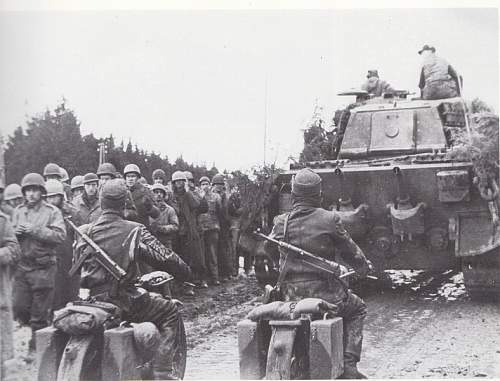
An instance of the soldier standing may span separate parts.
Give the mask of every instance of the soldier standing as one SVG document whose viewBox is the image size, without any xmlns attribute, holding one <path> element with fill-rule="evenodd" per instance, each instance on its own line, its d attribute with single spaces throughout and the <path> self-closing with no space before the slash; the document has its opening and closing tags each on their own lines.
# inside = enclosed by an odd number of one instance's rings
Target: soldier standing
<svg viewBox="0 0 500 381">
<path fill-rule="evenodd" d="M 422 49 L 418 52 L 422 57 L 422 67 L 420 76 L 419 87 L 421 90 L 421 97 L 426 100 L 443 99 L 460 96 L 460 85 L 458 75 L 453 67 L 444 59 L 435 55 L 436 48 L 428 45 L 424 45 Z"/>
<path fill-rule="evenodd" d="M 219 241 L 219 236 L 220 226 L 219 221 L 222 211 L 221 197 L 210 189 L 210 181 L 208 177 L 204 176 L 200 178 L 200 184 L 202 191 L 204 194 L 203 198 L 208 203 L 208 211 L 199 215 L 198 218 L 198 223 L 201 236 L 202 247 L 204 252 L 204 257 L 210 280 L 213 285 L 220 285 L 218 270 L 218 262 L 217 253 Z M 203 287 L 206 287 L 206 282 L 203 282 Z"/>
<path fill-rule="evenodd" d="M 12 359 L 14 357 L 13 328 L 12 297 L 13 288 L 12 281 L 13 269 L 20 256 L 20 248 L 8 216 L 0 212 L 0 380 L 7 376 L 5 366 L 5 361 Z"/>
<path fill-rule="evenodd" d="M 218 251 L 218 258 L 219 270 L 221 278 L 221 281 L 225 282 L 232 278 L 234 264 L 233 263 L 232 246 L 230 241 L 228 209 L 228 197 L 226 193 L 224 179 L 223 175 L 219 174 L 215 174 L 212 180 L 213 190 L 220 196 L 222 208 L 220 215 L 220 229 Z"/>
<path fill-rule="evenodd" d="M 17 206 L 22 204 L 24 200 L 20 185 L 14 183 L 8 185 L 5 189 L 3 195 L 3 202 L 1 206 L 2 211 L 7 215 L 8 215 L 9 219 L 11 218 L 14 210 Z"/>
<path fill-rule="evenodd" d="M 68 303 L 77 299 L 79 292 L 79 275 L 70 276 L 69 271 L 72 265 L 73 259 L 72 253 L 73 237 L 70 233 L 71 229 L 66 223 L 66 230 L 68 233 L 64 242 L 56 246 L 57 270 L 55 280 L 53 308 L 55 310 L 62 308 Z M 63 186 L 59 181 L 51 179 L 45 182 L 46 194 L 46 201 L 50 204 L 58 208 L 62 213 L 64 217 L 71 217 L 75 214 L 76 208 L 70 203 L 64 201 L 64 190 Z"/>
<path fill-rule="evenodd" d="M 69 183 L 68 184 L 69 178 L 69 177 L 68 173 L 64 167 L 59 166 L 60 171 L 61 175 L 61 179 L 60 180 L 63 185 L 64 192 L 66 201 L 70 201 L 72 196 L 71 187 Z"/>
<path fill-rule="evenodd" d="M 83 185 L 84 176 L 78 175 L 71 179 L 71 184 L 70 182 L 71 190 L 71 200 L 73 200 L 78 197 L 82 195 L 84 191 L 84 183 Z"/>
<path fill-rule="evenodd" d="M 96 174 L 92 173 L 88 173 L 83 176 L 83 193 L 79 196 L 73 199 L 73 204 L 76 209 L 74 216 L 74 223 L 78 226 L 92 222 L 95 222 L 102 212 L 98 197 L 98 188 L 99 180 Z"/>
<path fill-rule="evenodd" d="M 101 164 L 100 164 L 97 170 L 97 175 L 99 179 L 99 189 L 106 181 L 117 178 L 116 177 L 116 173 L 117 173 L 115 166 L 111 163 L 106 162 Z"/>
<path fill-rule="evenodd" d="M 160 184 L 166 186 L 166 176 L 165 172 L 161 169 L 155 169 L 152 173 L 153 184 Z"/>
<path fill-rule="evenodd" d="M 82 271 L 82 286 L 90 289 L 90 295 L 100 301 L 110 302 L 120 307 L 124 314 L 124 319 L 131 322 L 153 322 L 158 328 L 162 337 L 160 345 L 152 364 L 155 379 L 179 379 L 182 375 L 182 370 L 178 369 L 175 359 L 180 340 L 182 322 L 176 304 L 171 300 L 153 294 L 138 292 L 133 283 L 137 276 L 140 263 L 144 261 L 148 266 L 166 271 L 181 281 L 188 278 L 190 274 L 189 267 L 172 251 L 166 248 L 140 223 L 124 220 L 123 213 L 128 190 L 124 182 L 118 179 L 109 180 L 104 184 L 100 193 L 100 203 L 103 213 L 94 223 L 82 226 L 81 231 L 89 235 L 98 246 L 102 249 L 122 268 L 127 272 L 126 279 L 118 284 L 96 263 L 92 257 L 83 264 Z M 75 252 L 77 258 L 88 250 L 94 250 L 84 241 L 79 239 Z M 129 249 L 124 247 L 125 241 L 136 247 L 133 257 L 129 255 Z M 132 242 L 128 239 L 136 228 L 138 232 L 138 242 Z"/>
<path fill-rule="evenodd" d="M 32 337 L 29 344 L 30 351 L 35 349 L 35 331 L 47 326 L 52 308 L 56 270 L 56 246 L 64 242 L 66 235 L 66 228 L 61 211 L 54 206 L 49 204 L 42 199 L 42 195 L 45 191 L 45 184 L 42 176 L 36 173 L 29 173 L 23 177 L 21 184 L 23 194 L 25 198 L 25 203 L 15 209 L 12 220 L 15 232 L 21 247 L 21 257 L 16 269 L 14 284 L 14 314 L 19 321 L 24 324 L 30 324 L 32 331 Z"/>
<path fill-rule="evenodd" d="M 276 216 L 271 234 L 273 238 L 278 239 L 299 247 L 325 259 L 332 260 L 336 257 L 334 250 L 338 250 L 347 263 L 353 266 L 357 274 L 361 277 L 366 277 L 371 265 L 361 250 L 353 241 L 344 227 L 338 214 L 320 207 L 321 199 L 321 178 L 310 169 L 306 168 L 299 171 L 292 180 L 292 210 L 288 213 Z M 363 325 L 366 314 L 366 307 L 364 301 L 349 290 L 339 278 L 333 278 L 328 274 L 314 268 L 305 265 L 291 256 L 286 263 L 288 271 L 282 284 L 281 290 L 286 301 L 294 301 L 310 297 L 320 298 L 339 307 L 338 316 L 343 317 L 344 331 L 344 379 L 366 378 L 357 368 L 361 353 Z M 266 242 L 266 249 L 276 254 L 277 247 Z M 344 266 L 337 264 L 338 275 L 346 271 Z M 283 264 L 285 252 L 280 252 L 280 264 Z"/>
<path fill-rule="evenodd" d="M 160 216 L 156 219 L 152 219 L 151 226 L 151 231 L 160 241 L 165 247 L 172 249 L 172 244 L 179 229 L 179 221 L 176 213 L 173 207 L 172 207 L 165 202 L 165 198 L 167 194 L 165 188 L 162 184 L 156 183 L 151 187 L 155 198 L 156 205 L 160 211 Z"/>
<path fill-rule="evenodd" d="M 124 173 L 125 181 L 131 197 L 127 202 L 125 217 L 130 220 L 138 222 L 149 228 L 149 219 L 150 217 L 154 219 L 158 218 L 160 214 L 159 209 L 155 206 L 149 190 L 139 180 L 141 177 L 141 173 L 139 167 L 134 164 L 128 164 L 124 169 Z"/>
<path fill-rule="evenodd" d="M 228 214 L 230 222 L 230 232 L 231 252 L 233 255 L 233 276 L 238 276 L 239 268 L 239 260 L 238 245 L 240 236 L 241 220 L 244 210 L 242 206 L 240 193 L 237 185 L 234 185 L 231 191 L 228 202 Z M 246 263 L 245 270 L 245 275 L 249 276 L 252 268 L 251 264 Z M 248 262 L 247 258 L 245 256 L 245 262 Z M 251 258 L 249 258 L 250 262 Z"/>
<path fill-rule="evenodd" d="M 184 172 L 177 171 L 172 174 L 173 194 L 171 204 L 176 211 L 179 219 L 179 231 L 177 243 L 174 245 L 185 262 L 192 268 L 194 275 L 195 282 L 201 282 L 205 277 L 206 269 L 202 251 L 201 242 L 197 226 L 197 215 L 205 212 L 209 209 L 205 200 L 201 200 L 190 191 L 186 189 L 187 178 Z M 185 287 L 185 294 L 189 296 L 195 295 L 193 288 Z"/>
</svg>

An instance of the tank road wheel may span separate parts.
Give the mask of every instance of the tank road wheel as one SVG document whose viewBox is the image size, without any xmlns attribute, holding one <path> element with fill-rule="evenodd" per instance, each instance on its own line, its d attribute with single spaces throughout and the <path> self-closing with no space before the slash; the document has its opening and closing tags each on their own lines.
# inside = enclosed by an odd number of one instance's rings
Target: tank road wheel
<svg viewBox="0 0 500 381">
<path fill-rule="evenodd" d="M 468 293 L 471 298 L 477 300 L 483 300 L 500 299 L 500 249 L 496 249 L 488 253 L 472 257 L 467 257 L 462 259 L 462 268 L 465 286 Z"/>
<path fill-rule="evenodd" d="M 57 380 L 65 381 L 98 380 L 101 378 L 101 363 L 103 340 L 103 334 L 100 332 L 96 334 L 80 336 L 72 336 L 65 347 L 58 370 Z"/>
<path fill-rule="evenodd" d="M 182 317 L 179 320 L 179 324 L 178 335 L 176 339 L 176 348 L 175 353 L 173 359 L 173 365 L 175 370 L 175 374 L 179 375 L 180 378 L 183 379 L 185 374 L 187 354 L 187 344 L 185 328 Z"/>
</svg>

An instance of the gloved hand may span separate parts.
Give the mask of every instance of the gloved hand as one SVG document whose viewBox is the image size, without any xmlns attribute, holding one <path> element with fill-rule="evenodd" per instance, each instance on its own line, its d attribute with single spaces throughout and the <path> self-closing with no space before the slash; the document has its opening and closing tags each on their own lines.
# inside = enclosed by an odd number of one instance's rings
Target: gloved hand
<svg viewBox="0 0 500 381">
<path fill-rule="evenodd" d="M 340 264 L 339 265 L 340 272 L 339 276 L 341 276 L 349 272 L 349 270 L 344 265 Z"/>
</svg>

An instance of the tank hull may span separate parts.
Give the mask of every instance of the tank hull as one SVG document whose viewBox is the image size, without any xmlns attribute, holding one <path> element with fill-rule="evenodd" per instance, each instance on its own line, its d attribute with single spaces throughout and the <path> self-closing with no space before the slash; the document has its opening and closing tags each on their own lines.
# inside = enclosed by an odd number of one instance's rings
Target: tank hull
<svg viewBox="0 0 500 381">
<path fill-rule="evenodd" d="M 379 166 L 345 166 L 336 170 L 327 168 L 313 169 L 322 177 L 323 207 L 332 210 L 336 210 L 342 217 L 347 230 L 378 269 L 396 269 L 443 270 L 459 266 L 458 257 L 476 255 L 472 247 L 458 238 L 456 230 L 457 221 L 466 221 L 475 230 L 469 234 L 477 239 L 472 246 L 479 247 L 490 239 L 491 222 L 487 204 L 472 183 L 471 163 L 430 163 L 428 164 L 394 164 Z M 291 196 L 286 185 L 297 171 L 287 171 L 282 176 L 283 191 L 280 196 L 280 214 L 291 209 Z M 460 184 L 454 189 L 443 187 L 441 179 L 446 174 L 466 176 L 467 184 Z M 404 205 L 398 201 L 406 196 L 410 198 Z M 354 212 L 363 204 L 363 215 Z M 467 226 L 461 226 L 461 232 L 467 230 Z M 418 215 L 411 214 L 418 207 Z M 478 230 L 485 233 L 478 236 Z M 346 206 L 345 200 L 350 201 Z M 408 216 L 403 215 L 407 211 Z"/>
</svg>

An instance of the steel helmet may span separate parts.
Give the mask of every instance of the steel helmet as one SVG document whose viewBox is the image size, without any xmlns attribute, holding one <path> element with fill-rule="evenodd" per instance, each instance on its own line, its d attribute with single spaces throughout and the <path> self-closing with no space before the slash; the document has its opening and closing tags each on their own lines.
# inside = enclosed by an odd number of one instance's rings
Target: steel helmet
<svg viewBox="0 0 500 381">
<path fill-rule="evenodd" d="M 155 169 L 152 173 L 152 177 L 153 179 L 160 178 L 164 180 L 166 179 L 166 175 L 164 171 L 161 169 Z"/>
<path fill-rule="evenodd" d="M 99 176 L 104 175 L 109 175 L 113 177 L 116 177 L 116 170 L 115 166 L 111 163 L 107 162 L 100 164 L 97 171 L 97 175 Z"/>
<path fill-rule="evenodd" d="M 208 182 L 210 185 L 210 179 L 206 176 L 202 176 L 199 180 L 200 185 L 203 182 Z"/>
<path fill-rule="evenodd" d="M 175 171 L 172 176 L 172 182 L 179 181 L 179 180 L 186 181 L 187 181 L 187 179 L 185 173 L 186 172 L 179 171 Z"/>
<path fill-rule="evenodd" d="M 184 173 L 187 180 L 194 180 L 194 178 L 193 174 L 189 171 L 185 171 Z"/>
<path fill-rule="evenodd" d="M 96 184 L 99 180 L 97 175 L 93 173 L 88 173 L 83 176 L 83 184 L 87 184 L 92 182 L 96 182 Z"/>
<path fill-rule="evenodd" d="M 141 176 L 141 172 L 138 166 L 134 164 L 129 164 L 127 165 L 126 165 L 123 172 L 124 176 L 129 173 L 136 173 L 139 177 Z"/>
<path fill-rule="evenodd" d="M 159 190 L 163 191 L 166 196 L 167 192 L 167 191 L 165 187 L 161 184 L 155 183 L 157 184 L 153 184 L 151 188 L 151 191 Z"/>
<path fill-rule="evenodd" d="M 18 198 L 22 198 L 23 196 L 21 188 L 22 187 L 18 184 L 15 183 L 7 185 L 7 186 L 4 191 L 4 200 L 8 201 L 11 200 Z"/>
<path fill-rule="evenodd" d="M 213 176 L 212 180 L 212 184 L 224 184 L 224 176 L 220 174 L 217 174 Z"/>
<path fill-rule="evenodd" d="M 64 182 L 69 180 L 69 176 L 67 171 L 62 167 L 60 167 L 60 171 L 61 175 L 62 176 L 61 181 Z"/>
<path fill-rule="evenodd" d="M 44 168 L 43 172 L 43 176 L 56 175 L 62 178 L 62 175 L 60 167 L 57 164 L 53 163 L 48 163 Z"/>
<path fill-rule="evenodd" d="M 74 189 L 82 187 L 84 186 L 83 179 L 84 181 L 84 176 L 78 175 L 71 179 L 71 185 L 70 183 L 71 189 L 72 190 L 76 190 Z"/>
<path fill-rule="evenodd" d="M 26 187 L 33 186 L 37 186 L 41 188 L 44 193 L 46 191 L 45 186 L 45 182 L 43 178 L 40 174 L 36 173 L 27 173 L 23 178 L 21 182 L 21 187 L 23 194 L 24 192 Z"/>
<path fill-rule="evenodd" d="M 54 179 L 50 179 L 45 182 L 46 196 L 48 196 L 59 195 L 64 196 L 64 188 L 62 182 L 59 181 Z"/>
</svg>

